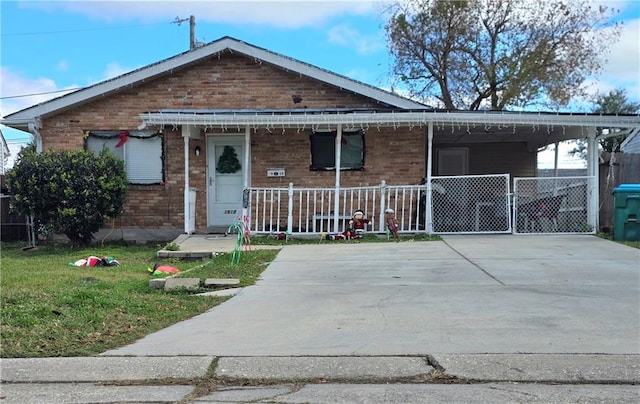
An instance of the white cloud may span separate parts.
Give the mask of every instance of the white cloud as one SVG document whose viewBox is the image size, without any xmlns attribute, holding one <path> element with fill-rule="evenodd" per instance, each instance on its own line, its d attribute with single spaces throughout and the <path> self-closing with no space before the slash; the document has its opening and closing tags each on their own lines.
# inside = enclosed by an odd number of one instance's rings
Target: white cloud
<svg viewBox="0 0 640 404">
<path fill-rule="evenodd" d="M 587 97 L 576 99 L 572 102 L 572 107 L 581 112 L 590 112 L 593 108 L 593 100 L 597 94 L 605 94 L 613 90 L 621 88 L 626 90 L 627 97 L 632 101 L 640 102 L 640 46 L 640 19 L 625 20 L 620 35 L 617 41 L 611 44 L 605 56 L 602 71 L 597 78 L 589 78 L 583 83 L 583 87 L 587 93 Z"/>
<path fill-rule="evenodd" d="M 381 34 L 365 35 L 352 28 L 347 24 L 341 24 L 331 28 L 328 32 L 328 42 L 342 46 L 355 48 L 358 53 L 363 55 L 372 54 L 377 52 L 385 47 L 384 39 Z"/>
<path fill-rule="evenodd" d="M 284 28 L 296 28 L 315 25 L 328 21 L 332 18 L 343 14 L 360 15 L 377 12 L 375 0 L 363 0 L 337 1 L 333 0 L 317 1 L 286 0 L 276 1 L 257 0 L 251 1 L 172 1 L 138 0 L 136 1 L 80 1 L 50 2 L 28 2 L 24 6 L 49 10 L 55 7 L 103 21 L 121 21 L 128 18 L 144 21 L 171 20 L 177 18 L 188 18 L 190 14 L 196 16 L 196 21 L 219 22 L 241 24 L 259 24 Z"/>
<path fill-rule="evenodd" d="M 79 86 L 73 85 L 63 88 L 58 87 L 54 80 L 45 77 L 33 78 L 29 78 L 22 75 L 18 72 L 6 67 L 0 67 L 0 75 L 2 78 L 0 85 L 0 92 L 5 98 L 0 101 L 0 114 L 4 116 L 28 107 L 48 100 L 63 95 L 65 91 L 59 91 L 61 90 L 77 88 Z"/>
<path fill-rule="evenodd" d="M 640 101 L 640 48 L 638 45 L 640 42 L 640 19 L 626 20 L 622 27 L 621 35 L 618 41 L 611 46 L 611 50 L 606 63 L 601 77 L 600 84 L 607 91 L 614 88 L 622 87 L 627 89 L 627 95 L 632 98 Z"/>
</svg>

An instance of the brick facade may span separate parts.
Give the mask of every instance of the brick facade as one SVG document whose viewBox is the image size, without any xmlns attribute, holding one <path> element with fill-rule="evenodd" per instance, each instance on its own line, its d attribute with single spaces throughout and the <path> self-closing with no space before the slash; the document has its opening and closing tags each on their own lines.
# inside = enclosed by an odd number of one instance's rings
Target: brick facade
<svg viewBox="0 0 640 404">
<path fill-rule="evenodd" d="M 117 92 L 45 119 L 41 131 L 44 149 L 60 149 L 83 148 L 84 144 L 84 132 L 92 130 L 135 130 L 141 122 L 139 113 L 164 109 L 199 109 L 372 108 L 377 106 L 376 101 L 240 55 L 225 53 L 204 59 L 199 63 Z M 309 171 L 310 151 L 309 128 L 268 131 L 264 129 L 251 130 L 251 182 L 254 187 L 285 186 L 290 182 L 302 187 L 329 187 L 335 184 L 335 171 Z M 163 127 L 165 182 L 161 185 L 130 185 L 124 214 L 116 220 L 115 226 L 149 228 L 184 228 L 184 142 L 179 128 Z M 341 183 L 345 186 L 377 185 L 383 180 L 391 184 L 414 184 L 425 174 L 425 128 L 400 128 L 396 130 L 388 128 L 369 128 L 365 134 L 365 166 L 363 171 L 346 171 L 341 174 Z M 203 133 L 199 140 L 190 140 L 190 151 L 199 145 L 202 151 L 199 157 L 190 153 L 190 186 L 199 189 L 196 211 L 196 228 L 207 227 L 206 189 L 207 185 L 206 146 L 207 133 Z M 287 173 L 285 178 L 266 178 L 266 169 L 270 167 L 284 167 Z M 293 95 L 303 99 L 300 103 L 293 103 Z"/>
</svg>

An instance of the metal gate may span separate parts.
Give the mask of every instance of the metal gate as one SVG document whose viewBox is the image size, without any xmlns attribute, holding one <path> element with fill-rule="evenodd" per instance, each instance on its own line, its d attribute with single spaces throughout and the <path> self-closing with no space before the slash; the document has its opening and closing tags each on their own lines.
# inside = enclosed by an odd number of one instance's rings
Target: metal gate
<svg viewBox="0 0 640 404">
<path fill-rule="evenodd" d="M 584 177 L 514 178 L 514 221 L 514 234 L 521 234 L 544 233 L 549 234 L 595 234 L 597 209 L 592 203 L 592 198 L 595 187 L 595 177 L 582 176 Z"/>
<path fill-rule="evenodd" d="M 433 232 L 438 234 L 459 233 L 508 233 L 512 232 L 511 221 L 510 198 L 510 183 L 508 174 L 500 175 L 484 175 L 446 176 L 432 177 L 431 183 L 432 193 L 432 210 Z"/>
</svg>

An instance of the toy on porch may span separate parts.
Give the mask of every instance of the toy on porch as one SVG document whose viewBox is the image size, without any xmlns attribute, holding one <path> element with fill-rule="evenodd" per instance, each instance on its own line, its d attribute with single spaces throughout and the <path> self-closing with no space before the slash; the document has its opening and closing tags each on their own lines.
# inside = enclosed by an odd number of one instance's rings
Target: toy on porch
<svg viewBox="0 0 640 404">
<path fill-rule="evenodd" d="M 398 222 L 396 218 L 394 210 L 390 208 L 385 210 L 385 224 L 387 236 L 388 239 L 391 235 L 397 240 L 399 240 L 398 229 Z"/>
<path fill-rule="evenodd" d="M 359 238 L 365 233 L 366 229 L 370 222 L 371 221 L 365 217 L 363 210 L 358 209 L 354 213 L 352 218 L 349 223 L 349 229 L 344 233 L 348 233 L 348 238 Z"/>
</svg>

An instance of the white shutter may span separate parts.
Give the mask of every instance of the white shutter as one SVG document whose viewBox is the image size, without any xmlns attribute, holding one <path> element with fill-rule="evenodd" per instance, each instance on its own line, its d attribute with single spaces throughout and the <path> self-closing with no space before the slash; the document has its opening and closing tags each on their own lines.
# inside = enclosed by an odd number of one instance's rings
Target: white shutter
<svg viewBox="0 0 640 404">
<path fill-rule="evenodd" d="M 102 149 L 105 148 L 110 149 L 117 158 L 123 159 L 123 149 L 120 147 L 116 148 L 115 146 L 120 139 L 118 138 L 109 138 L 93 136 L 89 136 L 87 139 L 86 147 L 88 151 L 91 151 L 97 155 L 101 153 Z"/>
<path fill-rule="evenodd" d="M 141 139 L 130 137 L 124 145 L 125 149 L 125 157 L 126 170 L 129 182 L 135 184 L 149 184 L 162 182 L 162 139 L 159 135 L 155 137 L 145 138 Z"/>
</svg>

